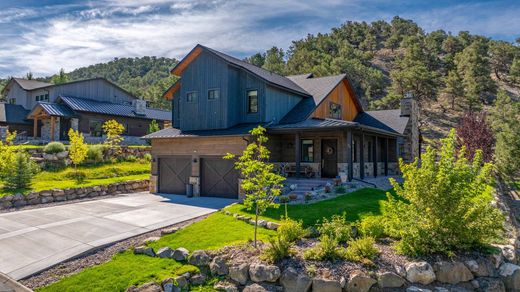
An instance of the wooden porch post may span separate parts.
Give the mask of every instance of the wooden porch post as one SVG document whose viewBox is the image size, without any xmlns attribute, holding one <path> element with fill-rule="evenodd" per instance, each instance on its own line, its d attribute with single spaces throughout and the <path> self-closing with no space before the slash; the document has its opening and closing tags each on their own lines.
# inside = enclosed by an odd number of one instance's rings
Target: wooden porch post
<svg viewBox="0 0 520 292">
<path fill-rule="evenodd" d="M 353 130 L 349 129 L 347 131 L 347 153 L 348 173 L 348 181 L 352 181 L 353 175 L 353 164 L 352 153 L 353 149 L 352 144 L 353 139 L 352 138 L 352 131 Z"/>
<path fill-rule="evenodd" d="M 300 176 L 300 171 L 301 153 L 301 148 L 300 137 L 300 133 L 296 132 L 295 137 L 295 142 L 294 140 L 295 146 L 295 151 L 296 177 L 299 178 Z"/>
<path fill-rule="evenodd" d="M 384 148 L 385 153 L 384 158 L 384 170 L 385 176 L 388 176 L 388 147 L 389 143 L 388 138 L 385 138 L 384 141 Z"/>
<path fill-rule="evenodd" d="M 37 132 L 38 126 L 37 128 L 38 122 L 38 118 L 35 116 L 33 119 L 33 138 L 35 138 L 36 140 L 37 136 Z"/>
<path fill-rule="evenodd" d="M 360 178 L 363 180 L 365 176 L 364 169 L 364 148 L 364 133 L 362 130 L 361 134 L 360 145 Z"/>
<path fill-rule="evenodd" d="M 373 173 L 374 177 L 377 177 L 377 166 L 378 162 L 377 155 L 377 150 L 378 140 L 377 136 L 374 136 L 373 139 L 372 155 L 373 157 Z"/>
<path fill-rule="evenodd" d="M 54 141 L 55 139 L 54 140 L 55 126 L 55 117 L 53 116 L 51 116 L 50 123 L 50 128 L 51 126 L 50 133 L 50 137 L 51 135 L 50 141 Z"/>
</svg>

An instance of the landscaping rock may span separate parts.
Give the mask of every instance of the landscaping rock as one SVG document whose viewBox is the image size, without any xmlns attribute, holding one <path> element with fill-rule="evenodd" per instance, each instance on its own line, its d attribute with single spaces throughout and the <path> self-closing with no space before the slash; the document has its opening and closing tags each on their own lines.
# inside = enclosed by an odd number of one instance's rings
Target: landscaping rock
<svg viewBox="0 0 520 292">
<path fill-rule="evenodd" d="M 267 223 L 267 221 L 265 220 L 258 220 L 258 223 L 257 223 L 259 227 L 266 227 Z"/>
<path fill-rule="evenodd" d="M 402 277 L 395 273 L 391 272 L 382 272 L 377 275 L 378 279 L 378 283 L 379 287 L 384 288 L 397 288 L 401 287 L 405 284 L 405 280 Z"/>
<path fill-rule="evenodd" d="M 228 282 L 222 281 L 220 281 L 216 283 L 213 288 L 218 291 L 233 292 L 237 292 L 239 291 L 237 287 L 233 284 Z"/>
<path fill-rule="evenodd" d="M 410 263 L 405 266 L 407 280 L 413 283 L 419 283 L 425 285 L 427 285 L 436 280 L 436 276 L 432 267 L 429 263 L 422 261 L 424 262 L 414 262 Z"/>
<path fill-rule="evenodd" d="M 172 258 L 176 260 L 177 261 L 183 261 L 187 260 L 188 256 L 189 256 L 189 252 L 186 248 L 180 247 L 173 251 Z"/>
<path fill-rule="evenodd" d="M 193 285 L 200 285 L 204 284 L 206 280 L 206 276 L 202 274 L 196 274 L 190 277 L 190 283 Z"/>
<path fill-rule="evenodd" d="M 135 248 L 134 249 L 134 254 L 142 254 L 147 255 L 153 257 L 155 256 L 155 252 L 154 251 L 151 247 L 144 246 L 140 246 Z"/>
<path fill-rule="evenodd" d="M 280 224 L 273 222 L 268 221 L 266 224 L 266 228 L 272 230 L 277 230 L 280 225 Z"/>
<path fill-rule="evenodd" d="M 161 230 L 161 235 L 163 236 L 165 235 L 174 233 L 178 231 L 179 229 L 179 227 L 173 227 L 169 228 Z"/>
<path fill-rule="evenodd" d="M 283 272 L 281 277 L 280 282 L 284 288 L 284 291 L 289 292 L 306 292 L 311 288 L 312 280 L 304 273 L 298 273 L 294 268 L 290 267 Z"/>
<path fill-rule="evenodd" d="M 507 290 L 510 291 L 520 291 L 520 266 L 515 265 L 510 263 L 503 263 L 500 267 L 499 272 L 500 276 L 501 276 Z"/>
<path fill-rule="evenodd" d="M 281 274 L 280 270 L 277 266 L 271 265 L 258 264 L 254 264 L 249 266 L 249 274 L 252 281 L 257 282 L 276 282 L 280 276 Z"/>
<path fill-rule="evenodd" d="M 245 285 L 247 282 L 249 278 L 249 264 L 245 263 L 242 264 L 229 267 L 229 277 L 233 280 L 241 284 L 241 285 Z"/>
<path fill-rule="evenodd" d="M 189 272 L 188 275 L 182 275 L 175 278 L 174 277 L 175 286 L 181 288 L 187 287 L 189 283 L 188 281 L 189 277 Z"/>
<path fill-rule="evenodd" d="M 207 254 L 205 251 L 201 250 L 196 250 L 198 251 L 194 251 L 189 259 L 189 263 L 196 266 L 206 266 L 210 263 L 211 259 Z"/>
<path fill-rule="evenodd" d="M 479 291 L 492 292 L 506 292 L 504 284 L 500 279 L 494 278 L 481 277 L 473 280 L 472 283 L 473 287 Z"/>
<path fill-rule="evenodd" d="M 346 290 L 349 292 L 366 292 L 370 290 L 370 289 L 377 281 L 361 271 L 355 271 L 350 274 L 350 275 Z"/>
<path fill-rule="evenodd" d="M 159 249 L 156 255 L 161 258 L 173 258 L 173 254 L 174 252 L 171 248 L 167 247 L 162 247 L 164 248 Z"/>
<path fill-rule="evenodd" d="M 342 290 L 341 284 L 339 281 L 327 279 L 323 279 L 315 278 L 312 283 L 312 291 L 317 292 L 341 292 Z"/>
<path fill-rule="evenodd" d="M 420 288 L 415 286 L 411 286 L 406 289 L 406 292 L 432 292 L 431 290 L 423 288 Z"/>
<path fill-rule="evenodd" d="M 479 277 L 486 277 L 490 276 L 494 277 L 498 275 L 492 263 L 487 259 L 483 258 L 478 258 L 480 259 L 466 261 L 465 263 L 468 268 L 473 274 L 474 276 Z"/>
<path fill-rule="evenodd" d="M 212 275 L 219 276 L 227 275 L 229 272 L 229 270 L 225 260 L 221 257 L 215 257 L 211 263 L 210 264 L 210 270 Z"/>
<path fill-rule="evenodd" d="M 180 288 L 175 286 L 175 283 L 173 279 L 171 278 L 167 278 L 169 279 L 164 280 L 161 285 L 164 292 L 180 292 Z"/>
<path fill-rule="evenodd" d="M 394 269 L 396 270 L 397 274 L 401 276 L 402 277 L 406 277 L 406 270 L 403 266 L 399 265 L 394 265 Z"/>
<path fill-rule="evenodd" d="M 149 237 L 144 240 L 143 243 L 149 243 L 157 241 L 161 238 L 160 237 L 154 236 L 153 237 Z"/>
<path fill-rule="evenodd" d="M 465 282 L 469 281 L 473 279 L 473 275 L 469 269 L 461 262 L 451 262 L 443 261 L 435 263 L 434 268 L 436 276 L 436 280 L 440 282 L 452 284 L 457 284 L 461 282 Z"/>
<path fill-rule="evenodd" d="M 254 283 L 252 284 L 247 286 L 241 291 L 244 292 L 268 292 L 268 290 L 258 284 Z"/>
<path fill-rule="evenodd" d="M 138 292 L 162 292 L 161 286 L 158 284 L 154 282 L 148 282 L 150 283 L 146 283 L 141 286 L 136 288 L 135 286 L 130 287 L 127 291 Z"/>
</svg>

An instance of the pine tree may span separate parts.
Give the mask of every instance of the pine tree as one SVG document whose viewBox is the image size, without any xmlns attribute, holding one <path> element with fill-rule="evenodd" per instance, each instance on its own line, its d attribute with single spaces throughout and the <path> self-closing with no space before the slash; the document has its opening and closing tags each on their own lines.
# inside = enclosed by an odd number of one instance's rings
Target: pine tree
<svg viewBox="0 0 520 292">
<path fill-rule="evenodd" d="M 456 100 L 458 100 L 464 96 L 464 88 L 462 84 L 462 81 L 456 70 L 452 70 L 447 74 L 449 75 L 444 78 L 445 86 L 443 93 L 444 93 L 449 96 L 449 97 L 451 101 L 451 109 L 454 109 L 455 107 Z"/>
<path fill-rule="evenodd" d="M 273 47 L 267 51 L 265 55 L 265 61 L 263 65 L 263 68 L 281 75 L 285 75 L 286 69 L 286 64 L 284 59 L 285 55 L 283 49 L 275 47 Z"/>
</svg>

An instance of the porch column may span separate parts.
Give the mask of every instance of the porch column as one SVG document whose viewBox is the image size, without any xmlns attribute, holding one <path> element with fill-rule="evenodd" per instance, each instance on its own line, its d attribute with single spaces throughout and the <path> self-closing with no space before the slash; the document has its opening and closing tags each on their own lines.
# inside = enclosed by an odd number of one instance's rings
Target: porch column
<svg viewBox="0 0 520 292">
<path fill-rule="evenodd" d="M 300 137 L 300 133 L 296 132 L 295 135 L 295 142 L 294 140 L 295 146 L 295 162 L 296 166 L 295 167 L 296 173 L 296 177 L 299 178 L 300 176 L 301 149 Z"/>
<path fill-rule="evenodd" d="M 372 151 L 373 161 L 373 173 L 374 177 L 377 177 L 377 166 L 378 162 L 377 153 L 378 140 L 377 136 L 374 136 L 373 139 L 372 143 L 373 143 Z"/>
<path fill-rule="evenodd" d="M 389 140 L 390 139 L 386 138 L 384 140 L 384 170 L 385 176 L 388 176 L 388 148 Z"/>
<path fill-rule="evenodd" d="M 363 181 L 365 175 L 364 170 L 364 151 L 365 153 L 364 144 L 364 133 L 362 130 L 361 134 L 360 145 L 360 177 Z"/>
<path fill-rule="evenodd" d="M 36 140 L 37 136 L 37 132 L 38 118 L 35 116 L 33 119 L 33 136 Z"/>
<path fill-rule="evenodd" d="M 50 128 L 51 126 L 50 133 L 50 141 L 54 141 L 55 139 L 55 117 L 53 116 L 51 116 L 50 123 Z"/>
<path fill-rule="evenodd" d="M 348 181 L 352 181 L 353 175 L 353 168 L 352 149 L 353 151 L 352 142 L 353 142 L 352 135 L 352 130 L 348 129 L 350 130 L 347 130 L 347 144 L 346 142 L 347 148 L 347 153 L 348 173 Z"/>
</svg>

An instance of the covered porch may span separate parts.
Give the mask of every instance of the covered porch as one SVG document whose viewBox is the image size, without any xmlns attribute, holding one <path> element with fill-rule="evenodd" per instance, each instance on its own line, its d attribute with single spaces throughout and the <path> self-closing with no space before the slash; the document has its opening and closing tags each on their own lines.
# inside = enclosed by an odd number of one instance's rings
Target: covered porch
<svg viewBox="0 0 520 292">
<path fill-rule="evenodd" d="M 45 141 L 61 141 L 68 140 L 68 132 L 70 128 L 77 129 L 78 127 L 78 120 L 75 116 L 75 113 L 67 107 L 61 104 L 39 102 L 28 115 L 27 119 L 33 119 L 33 138 L 39 138 Z"/>
<path fill-rule="evenodd" d="M 287 177 L 302 178 L 340 178 L 344 181 L 349 181 L 371 177 L 394 175 L 398 173 L 398 161 L 400 145 L 403 139 L 399 135 L 376 129 L 363 127 L 356 123 L 344 121 L 338 121 L 318 120 L 304 127 L 285 127 L 272 128 L 268 129 L 269 139 L 268 147 L 271 152 L 271 162 L 277 165 L 280 172 Z"/>
</svg>

